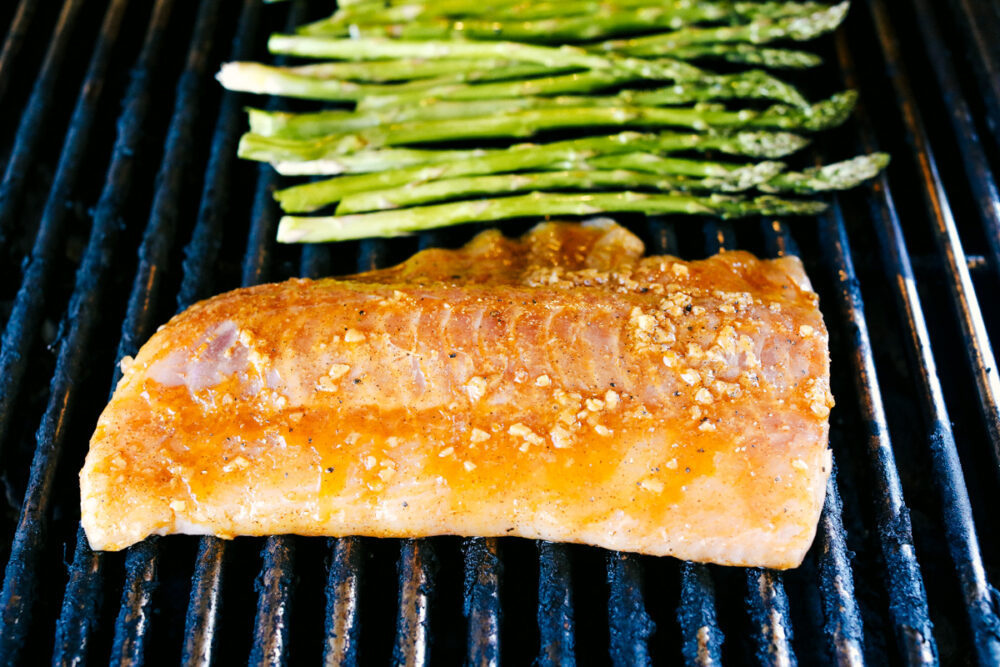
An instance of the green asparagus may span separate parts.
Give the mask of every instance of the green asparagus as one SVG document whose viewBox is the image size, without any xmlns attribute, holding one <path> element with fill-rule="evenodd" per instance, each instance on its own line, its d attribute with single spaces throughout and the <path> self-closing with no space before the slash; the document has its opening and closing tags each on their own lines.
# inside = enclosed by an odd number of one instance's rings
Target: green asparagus
<svg viewBox="0 0 1000 667">
<path fill-rule="evenodd" d="M 792 100 L 798 106 L 808 105 L 794 89 L 784 91 L 782 82 L 776 82 L 764 73 L 751 71 L 735 75 L 722 75 L 715 82 L 700 84 L 682 84 L 654 90 L 624 90 L 612 96 L 562 96 L 552 97 L 520 96 L 496 99 L 457 101 L 426 101 L 422 104 L 398 105 L 356 111 L 336 110 L 299 114 L 248 109 L 251 133 L 266 136 L 277 136 L 293 139 L 310 139 L 373 127 L 409 122 L 473 118 L 522 110 L 579 107 L 657 106 L 675 104 L 681 99 L 694 96 L 706 99 L 725 99 L 737 96 L 750 97 L 755 94 Z"/>
<path fill-rule="evenodd" d="M 822 64 L 822 59 L 815 54 L 805 51 L 791 49 L 769 48 L 740 43 L 723 43 L 719 44 L 699 44 L 677 47 L 671 50 L 666 55 L 683 60 L 694 60 L 702 58 L 713 58 L 732 63 L 743 64 L 779 69 L 806 69 Z"/>
<path fill-rule="evenodd" d="M 693 23 L 775 18 L 805 14 L 825 6 L 818 3 L 788 2 L 722 2 L 705 1 L 694 3 L 662 3 L 633 7 L 611 6 L 605 4 L 564 2 L 557 8 L 543 8 L 540 15 L 524 5 L 515 14 L 480 16 L 481 8 L 474 8 L 475 14 L 470 18 L 469 12 L 443 11 L 432 5 L 394 7 L 379 11 L 337 13 L 328 19 L 298 29 L 298 34 L 341 36 L 353 31 L 353 36 L 379 37 L 384 36 L 407 39 L 442 39 L 453 37 L 480 39 L 506 39 L 522 41 L 583 41 L 637 32 L 650 32 L 662 28 L 676 29 Z"/>
<path fill-rule="evenodd" d="M 385 210 L 478 196 L 531 191 L 578 190 L 613 187 L 692 191 L 740 192 L 755 188 L 767 193 L 788 192 L 806 194 L 851 188 L 877 175 L 888 163 L 888 155 L 882 154 L 861 156 L 842 162 L 800 172 L 785 171 L 783 163 L 767 161 L 742 165 L 700 162 L 655 156 L 657 164 L 653 174 L 628 170 L 631 153 L 598 158 L 587 163 L 598 169 L 507 174 L 446 179 L 354 194 L 343 198 L 336 210 L 337 215 L 378 210 Z"/>
<path fill-rule="evenodd" d="M 699 196 L 678 193 L 654 194 L 626 191 L 611 193 L 567 194 L 563 193 L 539 193 L 503 198 L 475 200 L 396 210 L 338 216 L 308 217 L 285 216 L 279 221 L 278 241 L 284 243 L 323 242 L 374 237 L 388 237 L 470 222 L 557 215 L 591 215 L 614 212 L 635 212 L 649 214 L 688 214 L 717 216 L 727 219 L 753 216 L 814 215 L 826 209 L 826 203 L 806 200 L 784 200 L 768 195 L 752 199 L 719 195 Z"/>
<path fill-rule="evenodd" d="M 715 27 L 690 27 L 667 33 L 605 42 L 594 47 L 593 51 L 605 51 L 634 56 L 665 55 L 679 47 L 696 44 L 739 42 L 759 44 L 785 39 L 800 41 L 808 40 L 835 29 L 845 18 L 849 5 L 849 0 L 804 15 L 757 20 L 742 25 Z"/>
<path fill-rule="evenodd" d="M 803 147 L 807 141 L 797 135 L 784 133 L 739 133 L 731 135 L 680 134 L 666 133 L 653 135 L 625 132 L 616 135 L 569 140 L 540 145 L 527 144 L 489 151 L 481 155 L 371 173 L 345 176 L 297 185 L 276 191 L 275 198 L 286 212 L 300 213 L 314 211 L 339 201 L 350 194 L 439 179 L 549 168 L 570 169 L 586 168 L 588 160 L 603 155 L 641 151 L 660 155 L 685 151 L 703 151 L 716 150 L 725 154 L 777 157 L 789 154 Z"/>
<path fill-rule="evenodd" d="M 854 105 L 855 97 L 850 93 L 842 93 L 804 110 L 778 105 L 760 112 L 748 110 L 734 111 L 698 108 L 661 108 L 628 106 L 533 109 L 489 116 L 463 119 L 461 123 L 445 120 L 419 121 L 372 127 L 347 133 L 306 141 L 249 135 L 244 135 L 240 151 L 241 156 L 250 157 L 264 147 L 275 157 L 268 157 L 271 161 L 292 159 L 315 160 L 365 149 L 477 138 L 526 138 L 550 129 L 585 128 L 620 126 L 652 128 L 683 127 L 700 131 L 748 128 L 816 131 L 834 126 L 844 121 Z"/>
</svg>

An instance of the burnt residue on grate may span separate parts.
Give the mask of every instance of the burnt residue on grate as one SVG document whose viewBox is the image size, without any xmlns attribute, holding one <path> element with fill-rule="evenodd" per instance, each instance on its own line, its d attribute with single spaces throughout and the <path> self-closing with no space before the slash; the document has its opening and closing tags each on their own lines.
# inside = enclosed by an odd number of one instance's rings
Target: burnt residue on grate
<svg viewBox="0 0 1000 667">
<path fill-rule="evenodd" d="M 200 298 L 242 284 L 302 276 L 338 275 L 390 265 L 427 246 L 458 246 L 483 227 L 475 225 L 403 239 L 354 242 L 302 249 L 274 244 L 273 173 L 234 159 L 246 97 L 219 91 L 210 77 L 223 59 L 261 58 L 265 33 L 325 14 L 328 4 L 302 1 L 271 6 L 256 1 L 62 0 L 44 13 L 39 3 L 23 0 L 0 6 L 0 321 L 0 553 L 6 565 L 1 602 L 0 656 L 5 664 L 159 663 L 348 664 L 691 664 L 997 664 L 1000 660 L 996 583 L 1000 574 L 1000 539 L 991 528 L 1000 493 L 1000 392 L 990 336 L 1000 331 L 1000 205 L 996 176 L 1000 151 L 996 77 L 1000 56 L 988 37 L 1000 19 L 971 0 L 907 0 L 893 12 L 884 0 L 859 0 L 841 34 L 825 41 L 823 74 L 801 83 L 845 81 L 862 92 L 862 106 L 850 124 L 817 142 L 815 155 L 837 160 L 846 149 L 890 150 L 894 164 L 869 188 L 837 196 L 829 213 L 817 219 L 724 223 L 678 218 L 621 217 L 654 251 L 694 258 L 737 246 L 764 256 L 799 254 L 805 262 L 830 330 L 836 408 L 830 418 L 835 465 L 816 542 L 802 568 L 784 573 L 716 567 L 510 538 L 400 540 L 291 538 L 221 540 L 178 537 L 151 539 L 123 554 L 92 554 L 78 525 L 76 474 L 120 356 L 133 353 L 155 326 Z M 503 226 L 512 235 L 531 226 L 522 220 Z"/>
</svg>

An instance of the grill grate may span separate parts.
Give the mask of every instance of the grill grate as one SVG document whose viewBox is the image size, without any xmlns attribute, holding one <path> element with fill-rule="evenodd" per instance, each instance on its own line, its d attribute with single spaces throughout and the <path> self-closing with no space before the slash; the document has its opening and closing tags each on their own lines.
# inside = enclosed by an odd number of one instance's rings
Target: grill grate
<svg viewBox="0 0 1000 667">
<path fill-rule="evenodd" d="M 47 16 L 26 0 L 0 12 L 6 35 L 0 54 L 0 100 L 13 122 L 0 127 L 0 257 L 0 320 L 5 326 L 0 353 L 0 468 L 9 503 L 0 530 L 0 552 L 8 560 L 0 600 L 0 658 L 6 663 L 81 664 L 85 661 L 283 664 L 466 663 L 613 664 L 674 663 L 1000 664 L 997 577 L 1000 543 L 987 527 L 1000 492 L 1000 384 L 990 340 L 1000 321 L 991 293 L 1000 277 L 1000 198 L 995 173 L 1000 148 L 995 80 L 1000 63 L 984 31 L 1000 22 L 992 8 L 967 0 L 936 5 L 920 0 L 890 10 L 884 0 L 860 0 L 827 55 L 829 77 L 861 90 L 863 104 L 848 127 L 818 147 L 818 154 L 836 153 L 837 143 L 892 151 L 894 166 L 868 190 L 838 195 L 830 212 L 815 221 L 693 224 L 685 219 L 623 217 L 653 252 L 697 256 L 740 246 L 764 255 L 800 254 L 806 262 L 831 332 L 835 395 L 831 440 L 836 462 L 816 543 L 802 568 L 787 573 L 714 567 L 542 542 L 530 547 L 520 540 L 435 538 L 422 540 L 153 538 L 121 554 L 93 553 L 78 528 L 76 475 L 107 384 L 120 377 L 111 362 L 133 353 L 168 314 L 216 291 L 289 277 L 343 274 L 392 264 L 423 247 L 460 244 L 480 228 L 421 234 L 417 240 L 370 241 L 300 249 L 275 246 L 274 173 L 234 159 L 246 98 L 218 91 L 210 79 L 220 60 L 259 57 L 265 28 L 298 24 L 330 9 L 318 2 L 266 7 L 257 0 L 156 1 L 64 0 L 59 15 Z M 90 60 L 83 70 L 68 55 L 84 53 Z"/>
</svg>

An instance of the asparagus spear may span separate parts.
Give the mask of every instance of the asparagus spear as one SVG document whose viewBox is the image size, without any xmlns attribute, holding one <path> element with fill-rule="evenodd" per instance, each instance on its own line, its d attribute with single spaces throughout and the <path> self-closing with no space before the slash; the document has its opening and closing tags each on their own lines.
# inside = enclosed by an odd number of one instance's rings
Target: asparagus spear
<svg viewBox="0 0 1000 667">
<path fill-rule="evenodd" d="M 366 128 L 358 131 L 306 141 L 245 135 L 241 141 L 240 156 L 261 155 L 260 148 L 265 147 L 270 161 L 294 159 L 314 160 L 364 149 L 476 138 L 528 137 L 549 129 L 588 128 L 600 126 L 665 127 L 685 127 L 701 131 L 712 129 L 732 130 L 742 128 L 800 130 L 815 131 L 832 127 L 844 121 L 855 103 L 856 95 L 846 91 L 805 109 L 800 109 L 778 105 L 760 112 L 749 110 L 731 111 L 712 108 L 661 108 L 628 106 L 547 108 L 516 111 L 499 115 L 464 119 L 459 123 L 449 120 L 418 121 Z"/>
<path fill-rule="evenodd" d="M 606 51 L 636 56 L 644 56 L 668 54 L 678 47 L 695 44 L 741 42 L 760 44 L 782 39 L 801 41 L 808 40 L 835 29 L 844 20 L 850 3 L 845 1 L 804 15 L 784 17 L 776 19 L 759 19 L 743 25 L 704 28 L 700 27 L 690 27 L 663 34 L 620 40 L 606 41 L 594 47 L 594 51 Z"/>
<path fill-rule="evenodd" d="M 760 47 L 755 45 L 739 43 L 722 43 L 720 44 L 697 44 L 678 47 L 669 51 L 666 55 L 683 60 L 693 60 L 701 58 L 716 58 L 727 62 L 767 67 L 778 69 L 803 69 L 818 66 L 823 62 L 820 57 L 810 52 L 798 50 Z"/>
<path fill-rule="evenodd" d="M 877 175 L 888 163 L 887 154 L 873 154 L 800 172 L 787 172 L 782 163 L 769 161 L 738 165 L 653 156 L 657 163 L 653 174 L 629 170 L 631 153 L 592 159 L 588 164 L 598 169 L 466 177 L 411 184 L 402 187 L 358 193 L 345 197 L 336 209 L 337 215 L 367 211 L 392 209 L 477 196 L 532 191 L 570 190 L 614 187 L 693 191 L 740 192 L 755 188 L 768 193 L 791 192 L 802 194 L 849 189 Z"/>
<path fill-rule="evenodd" d="M 358 174 L 423 165 L 456 162 L 514 151 L 524 150 L 534 145 L 526 144 L 506 149 L 438 150 L 396 149 L 378 149 L 358 152 L 342 156 L 334 156 L 314 161 L 288 160 L 277 160 L 271 164 L 281 175 L 319 175 Z M 711 137 L 707 138 L 703 135 L 689 135 L 687 148 L 691 150 L 717 150 L 726 154 L 756 157 L 779 158 L 795 152 L 808 142 L 795 134 L 762 132 L 743 132 L 735 135 Z M 593 138 L 574 140 L 584 150 L 596 145 L 599 150 L 606 137 L 598 137 L 593 145 Z M 681 149 L 659 144 L 658 148 L 669 152 Z M 640 142 L 642 137 L 633 133 L 622 133 L 636 136 Z M 259 156 L 260 161 L 268 161 L 263 156 Z M 563 166 L 573 167 L 575 163 Z M 626 148 L 618 146 L 619 151 Z"/>
<path fill-rule="evenodd" d="M 482 117 L 521 110 L 577 107 L 654 106 L 675 104 L 691 100 L 727 99 L 737 97 L 765 96 L 792 100 L 797 106 L 808 106 L 796 90 L 762 72 L 751 71 L 733 75 L 722 75 L 709 82 L 694 84 L 681 84 L 654 90 L 625 90 L 611 96 L 568 96 L 546 97 L 524 96 L 496 99 L 449 101 L 379 107 L 357 111 L 335 110 L 298 114 L 248 109 L 251 133 L 266 136 L 277 136 L 293 139 L 308 139 L 397 123 Z"/>
<path fill-rule="evenodd" d="M 757 18 L 771 18 L 801 14 L 823 7 L 818 3 L 786 2 L 687 2 L 657 3 L 647 0 L 632 7 L 595 2 L 574 2 L 523 4 L 503 9 L 470 5 L 447 7 L 426 3 L 396 6 L 379 11 L 339 12 L 328 18 L 300 28 L 298 34 L 329 35 L 345 35 L 351 29 L 361 28 L 360 34 L 366 36 L 384 35 L 398 38 L 423 39 L 461 36 L 479 39 L 511 39 L 529 41 L 539 38 L 577 41 L 630 32 L 647 32 L 657 28 L 676 28 L 696 22 Z M 378 31 L 368 34 L 366 28 Z"/>
<path fill-rule="evenodd" d="M 674 77 L 658 77 L 634 71 L 614 71 L 602 70 L 519 81 L 508 81 L 475 85 L 447 85 L 400 93 L 378 92 L 361 100 L 357 108 L 364 110 L 425 104 L 430 100 L 468 101 L 487 99 L 503 99 L 586 93 L 640 80 L 669 79 Z M 686 71 L 677 75 L 685 77 L 669 88 L 660 89 L 658 105 L 681 104 L 716 99 L 766 99 L 799 106 L 807 106 L 806 100 L 796 88 L 764 72 L 753 70 L 727 75 L 716 75 L 705 72 L 693 79 Z"/>
<path fill-rule="evenodd" d="M 283 216 L 279 222 L 278 241 L 285 243 L 337 241 L 341 240 L 404 235 L 413 232 L 471 222 L 554 215 L 592 215 L 608 212 L 638 212 L 648 214 L 694 214 L 720 216 L 727 219 L 752 216 L 815 215 L 827 208 L 824 202 L 802 200 L 790 201 L 767 195 L 752 199 L 714 195 L 702 197 L 679 193 L 653 194 L 626 191 L 611 193 L 571 194 L 557 193 L 539 193 L 503 198 L 474 200 L 397 210 L 339 216 L 317 217 Z"/>
<path fill-rule="evenodd" d="M 861 156 L 845 161 L 808 169 L 801 172 L 788 172 L 780 174 L 760 186 L 761 190 L 767 192 L 785 192 L 802 193 L 849 189 L 866 180 L 873 178 L 889 164 L 890 156 L 885 153 L 876 153 L 869 155 Z"/>
<path fill-rule="evenodd" d="M 569 190 L 586 190 L 598 188 L 634 189 L 639 188 L 666 191 L 693 189 L 710 190 L 716 187 L 714 181 L 723 179 L 694 179 L 686 176 L 651 174 L 618 169 L 612 170 L 581 170 L 523 173 L 457 178 L 413 184 L 395 188 L 357 193 L 344 198 L 335 210 L 338 215 L 368 211 L 394 209 L 447 200 L 465 199 L 476 196 L 536 191 Z M 752 182 L 739 189 L 746 189 L 765 182 L 782 170 L 783 164 L 775 162 L 763 162 L 747 166 L 745 172 L 729 172 L 724 183 L 740 184 Z"/>
<path fill-rule="evenodd" d="M 229 90 L 306 99 L 334 101 L 355 101 L 366 97 L 389 95 L 400 97 L 408 95 L 427 96 L 427 90 L 436 91 L 444 87 L 479 81 L 494 81 L 540 75 L 549 72 L 551 68 L 535 64 L 519 63 L 492 69 L 457 71 L 434 78 L 424 78 L 390 85 L 364 84 L 342 79 L 319 77 L 301 73 L 294 68 L 271 66 L 253 62 L 231 62 L 223 64 L 217 76 L 220 83 Z"/>
<path fill-rule="evenodd" d="M 876 153 L 797 172 L 778 170 L 761 179 L 762 172 L 753 172 L 750 168 L 764 163 L 738 164 L 713 161 L 685 160 L 640 152 L 598 156 L 587 162 L 591 167 L 603 170 L 629 170 L 659 176 L 682 175 L 704 177 L 700 181 L 687 183 L 687 189 L 714 189 L 725 192 L 736 192 L 755 187 L 764 192 L 805 194 L 848 189 L 876 176 L 889 163 L 889 156 L 884 153 Z"/>
<path fill-rule="evenodd" d="M 533 76 L 536 72 L 557 73 L 577 69 L 576 67 L 556 68 L 520 63 L 505 59 L 469 60 L 453 59 L 431 60 L 410 58 L 408 59 L 355 62 L 327 62 L 283 68 L 284 71 L 303 76 L 321 79 L 339 79 L 351 81 L 383 83 L 430 79 L 442 76 L 475 72 L 482 73 L 503 70 L 508 77 L 511 71 L 518 75 L 517 70 L 509 70 L 514 66 L 531 69 L 522 69 L 521 76 Z"/>
<path fill-rule="evenodd" d="M 271 53 L 322 59 L 358 61 L 368 60 L 413 58 L 442 59 L 454 58 L 469 59 L 505 59 L 535 63 L 556 67 L 572 66 L 590 69 L 612 69 L 616 59 L 590 53 L 578 48 L 566 46 L 556 48 L 510 42 L 444 41 L 407 41 L 366 38 L 360 39 L 342 39 L 305 35 L 271 34 L 267 45 Z"/>
<path fill-rule="evenodd" d="M 664 133 L 654 135 L 625 132 L 616 135 L 568 140 L 541 145 L 527 144 L 486 152 L 479 156 L 449 160 L 373 173 L 345 176 L 293 186 L 276 192 L 275 198 L 286 212 L 310 212 L 339 201 L 349 194 L 439 179 L 549 168 L 577 169 L 586 167 L 587 161 L 601 155 L 639 151 L 662 154 L 691 150 L 696 151 L 717 150 L 727 154 L 775 157 L 789 154 L 803 147 L 807 141 L 797 135 L 784 133 L 739 133 L 732 135 L 716 135 Z"/>
<path fill-rule="evenodd" d="M 613 9 L 596 13 L 535 20 L 500 21 L 493 19 L 477 20 L 461 19 L 457 20 L 443 19 L 381 24 L 350 24 L 350 31 L 353 36 L 419 40 L 460 38 L 484 40 L 499 39 L 534 43 L 553 43 L 580 42 L 634 33 L 648 33 L 658 29 L 676 29 L 694 24 L 727 20 L 746 20 L 763 21 L 813 12 L 826 6 L 813 3 L 787 2 L 746 2 L 736 3 L 702 2 L 687 6 L 663 7 L 650 7 L 634 10 Z M 331 34 L 340 35 L 348 34 L 348 24 L 330 25 Z"/>
</svg>

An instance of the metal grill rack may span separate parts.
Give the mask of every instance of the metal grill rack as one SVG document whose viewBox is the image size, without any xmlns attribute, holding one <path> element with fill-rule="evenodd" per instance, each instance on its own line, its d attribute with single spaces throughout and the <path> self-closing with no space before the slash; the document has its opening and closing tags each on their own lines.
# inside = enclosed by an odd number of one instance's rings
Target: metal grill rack
<svg viewBox="0 0 1000 667">
<path fill-rule="evenodd" d="M 995 174 L 1000 156 L 999 52 L 989 29 L 1000 26 L 1000 10 L 984 0 L 856 0 L 845 28 L 821 44 L 828 63 L 819 79 L 860 89 L 863 104 L 849 125 L 817 143 L 816 156 L 843 157 L 843 150 L 889 150 L 895 162 L 872 186 L 836 197 L 829 213 L 817 219 L 739 222 L 622 217 L 653 252 L 695 257 L 738 246 L 765 255 L 798 254 L 804 259 L 830 330 L 835 396 L 831 440 L 836 464 L 816 542 L 802 568 L 784 573 L 716 567 L 525 540 L 436 538 L 420 540 L 152 538 L 122 554 L 91 553 L 79 526 L 77 474 L 120 357 L 133 353 L 169 315 L 219 290 L 289 277 L 344 274 L 394 263 L 423 247 L 462 244 L 480 225 L 408 239 L 294 248 L 276 246 L 273 172 L 235 160 L 245 97 L 220 91 L 210 78 L 223 59 L 261 58 L 265 32 L 325 14 L 327 3 L 263 6 L 260 1 L 19 0 L 0 8 L 0 323 L 4 328 L 0 352 L 0 552 L 6 565 L 0 599 L 0 662 L 7 664 L 159 663 L 346 664 L 604 664 L 1000 664 L 998 601 L 1000 547 L 990 511 L 1000 500 L 1000 381 L 990 341 L 1000 325 L 1000 197 Z M 530 226 L 523 220 L 504 225 L 512 234 Z"/>
</svg>

